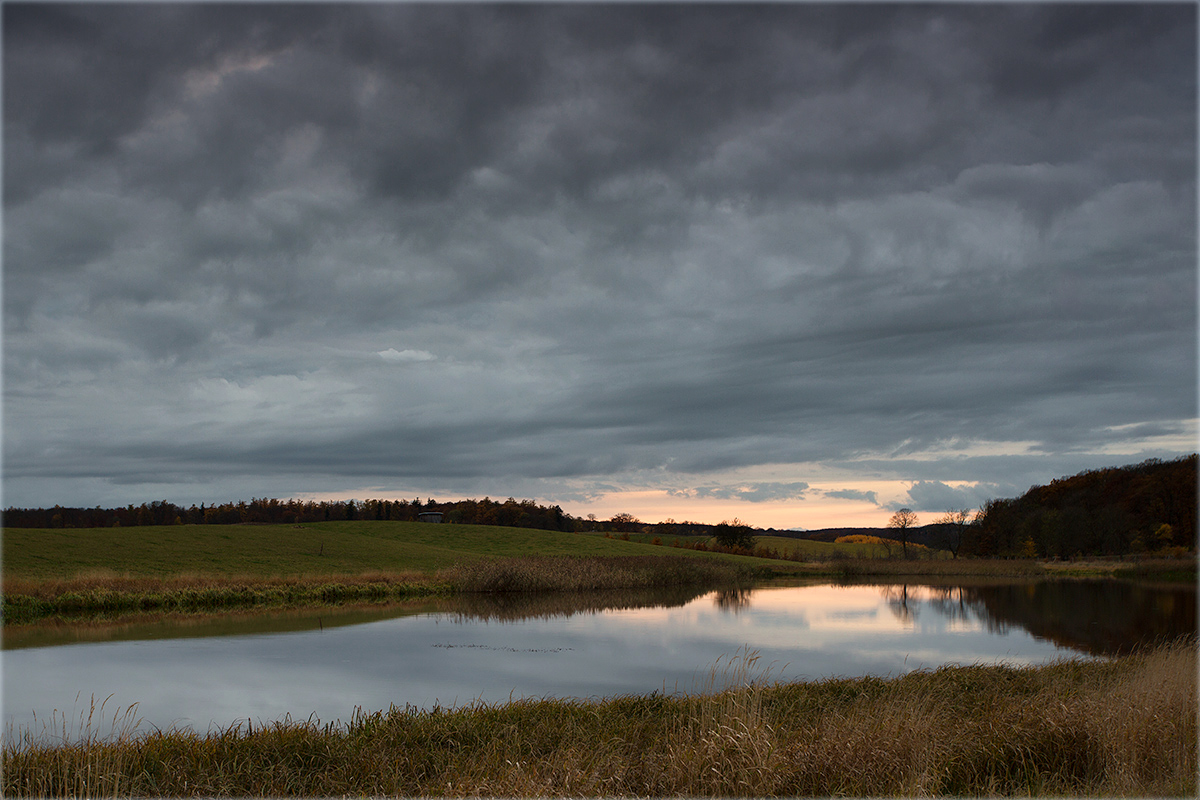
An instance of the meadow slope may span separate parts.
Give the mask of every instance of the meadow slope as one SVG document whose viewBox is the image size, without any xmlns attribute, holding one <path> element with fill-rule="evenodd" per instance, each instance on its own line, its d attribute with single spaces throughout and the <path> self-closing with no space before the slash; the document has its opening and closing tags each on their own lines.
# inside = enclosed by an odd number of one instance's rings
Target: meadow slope
<svg viewBox="0 0 1200 800">
<path fill-rule="evenodd" d="M 456 564 L 486 557 L 655 555 L 697 558 L 724 558 L 761 566 L 779 566 L 779 562 L 698 552 L 593 535 L 522 528 L 392 521 L 340 521 L 297 525 L 195 525 L 60 529 L 5 528 L 2 535 L 4 581 L 60 581 L 95 574 L 163 578 L 184 575 L 280 577 L 285 576 L 338 576 L 371 573 L 433 573 Z"/>
</svg>

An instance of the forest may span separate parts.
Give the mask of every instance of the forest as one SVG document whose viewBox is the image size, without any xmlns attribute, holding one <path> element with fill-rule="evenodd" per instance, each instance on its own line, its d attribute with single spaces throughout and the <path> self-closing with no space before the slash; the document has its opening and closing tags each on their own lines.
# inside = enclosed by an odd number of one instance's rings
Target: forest
<svg viewBox="0 0 1200 800">
<path fill-rule="evenodd" d="M 1197 491 L 1197 454 L 1168 461 L 1152 459 L 1133 465 L 1090 470 L 1032 487 L 1019 498 L 988 500 L 964 531 L 960 555 L 1054 558 L 1085 556 L 1116 556 L 1150 552 L 1191 551 L 1196 543 Z"/>
<path fill-rule="evenodd" d="M 4 525 L 10 527 L 58 528 L 69 527 L 100 527 L 187 524 L 250 524 L 254 523 L 293 524 L 347 520 L 377 520 L 416 521 L 420 512 L 443 512 L 445 522 L 570 531 L 576 530 L 577 521 L 558 506 L 542 506 L 531 500 L 516 500 L 511 497 L 501 503 L 485 497 L 482 501 L 473 499 L 442 503 L 433 499 L 316 501 L 284 500 L 263 498 L 217 505 L 181 507 L 166 500 L 114 508 L 71 508 L 58 506 L 48 509 L 9 508 L 4 511 Z"/>
</svg>

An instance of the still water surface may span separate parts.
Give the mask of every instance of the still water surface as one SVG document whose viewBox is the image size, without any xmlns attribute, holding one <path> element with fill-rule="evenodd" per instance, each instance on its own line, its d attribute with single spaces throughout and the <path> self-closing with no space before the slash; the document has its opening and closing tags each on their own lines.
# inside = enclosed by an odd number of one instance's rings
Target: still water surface
<svg viewBox="0 0 1200 800">
<path fill-rule="evenodd" d="M 204 731 L 250 720 L 256 725 L 290 716 L 294 719 L 348 720 L 357 706 L 368 711 L 409 704 L 424 708 L 544 696 L 581 698 L 701 689 L 711 669 L 748 647 L 777 679 L 817 679 L 837 676 L 892 675 L 954 663 L 1037 664 L 1064 657 L 1112 655 L 1143 640 L 1196 633 L 1196 586 L 1153 587 L 1112 581 L 980 583 L 969 586 L 889 585 L 768 586 L 746 591 L 647 593 L 591 596 L 582 604 L 566 596 L 496 597 L 370 610 L 323 610 L 214 619 L 184 627 L 156 625 L 53 632 L 15 632 L 3 642 L 3 711 L 5 722 L 37 733 L 47 721 L 66 716 L 68 724 L 107 697 L 106 716 L 135 704 L 142 730 L 175 726 Z M 111 637 L 111 641 L 78 641 L 88 637 Z"/>
</svg>

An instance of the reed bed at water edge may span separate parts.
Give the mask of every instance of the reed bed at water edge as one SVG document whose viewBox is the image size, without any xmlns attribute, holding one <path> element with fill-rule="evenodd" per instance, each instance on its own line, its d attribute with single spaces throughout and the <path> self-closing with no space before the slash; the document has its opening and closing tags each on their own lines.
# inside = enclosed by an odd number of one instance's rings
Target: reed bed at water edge
<svg viewBox="0 0 1200 800">
<path fill-rule="evenodd" d="M 752 573 L 743 566 L 711 559 L 652 556 L 532 556 L 512 558 L 483 558 L 464 561 L 433 574 L 409 573 L 278 577 L 188 575 L 164 578 L 117 575 L 102 571 L 65 580 L 4 580 L 2 622 L 11 626 L 53 617 L 65 620 L 117 617 L 132 614 L 200 613 L 251 607 L 305 606 L 388 601 L 453 593 L 579 591 L 728 586 L 750 578 Z"/>
<path fill-rule="evenodd" d="M 609 589 L 637 589 L 730 584 L 753 577 L 750 571 L 740 566 L 712 559 L 686 558 L 659 556 L 580 557 L 568 556 L 529 556 L 520 558 L 482 559 L 458 565 L 440 574 L 446 582 L 459 592 L 502 592 L 589 591 Z"/>
<path fill-rule="evenodd" d="M 257 727 L 239 725 L 206 734 L 175 730 L 140 733 L 121 720 L 110 738 L 86 732 L 80 743 L 12 731 L 2 745 L 3 795 L 13 797 L 57 795 L 182 796 L 482 795 L 503 796 L 631 795 L 670 796 L 1090 795 L 1195 796 L 1197 767 L 1196 644 L 1190 640 L 1109 661 L 1070 660 L 1040 667 L 953 666 L 891 679 L 871 678 L 775 683 L 748 653 L 715 670 L 710 684 L 695 694 L 634 696 L 602 700 L 524 700 L 506 704 L 420 710 L 410 707 L 355 714 L 347 725 L 287 720 Z"/>
<path fill-rule="evenodd" d="M 141 613 L 181 613 L 226 610 L 235 608 L 293 606 L 385 601 L 449 593 L 449 586 L 416 574 L 390 575 L 375 573 L 356 575 L 264 578 L 257 576 L 228 577 L 195 575 L 161 578 L 117 576 L 100 573 L 67 580 L 40 581 L 5 580 L 3 595 L 3 622 L 7 625 L 21 624 L 51 617 L 66 619 L 102 618 Z"/>
<path fill-rule="evenodd" d="M 1042 562 L 1030 560 L 976 559 L 910 559 L 846 558 L 832 558 L 824 563 L 827 572 L 842 578 L 869 577 L 926 577 L 933 576 L 976 577 L 1001 577 L 1018 578 L 1047 576 L 1047 570 Z"/>
</svg>

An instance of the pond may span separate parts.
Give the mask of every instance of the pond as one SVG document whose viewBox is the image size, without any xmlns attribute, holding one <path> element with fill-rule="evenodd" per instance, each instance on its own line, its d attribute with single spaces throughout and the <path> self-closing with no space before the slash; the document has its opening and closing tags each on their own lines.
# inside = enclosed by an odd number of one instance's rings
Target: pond
<svg viewBox="0 0 1200 800">
<path fill-rule="evenodd" d="M 4 729 L 77 731 L 95 702 L 109 722 L 131 706 L 142 730 L 186 726 L 201 732 L 249 721 L 255 725 L 284 718 L 347 721 L 355 712 L 410 705 L 424 708 L 544 696 L 583 698 L 702 689 L 712 672 L 740 652 L 757 652 L 757 666 L 774 680 L 893 675 L 955 663 L 1037 664 L 1068 657 L 1113 655 L 1152 640 L 1196 633 L 1196 586 L 1153 586 L 1117 581 L 1030 581 L 959 584 L 862 584 L 770 585 L 742 591 L 489 596 L 375 608 L 323 609 L 214 617 L 177 623 L 6 630 L 2 660 Z"/>
</svg>

